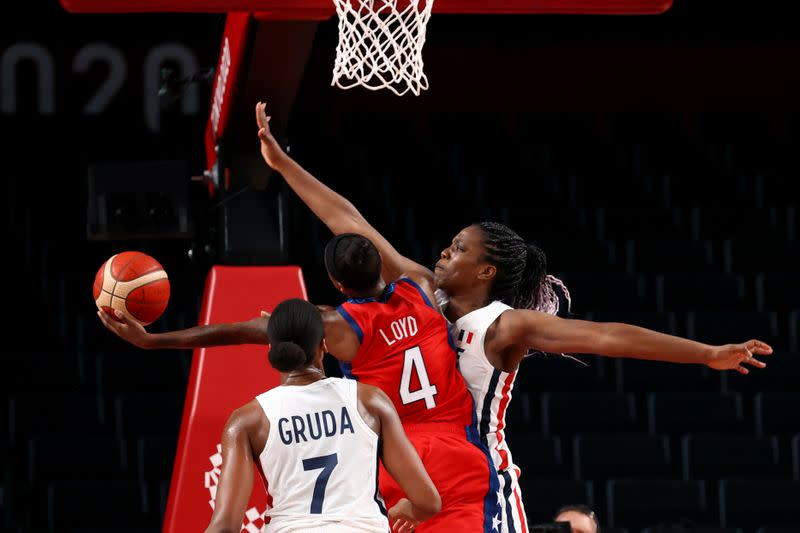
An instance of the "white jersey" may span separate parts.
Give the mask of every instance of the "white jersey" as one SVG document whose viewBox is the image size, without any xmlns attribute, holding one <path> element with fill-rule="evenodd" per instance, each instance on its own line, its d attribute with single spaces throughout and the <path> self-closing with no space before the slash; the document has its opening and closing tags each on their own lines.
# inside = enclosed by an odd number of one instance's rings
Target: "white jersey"
<svg viewBox="0 0 800 533">
<path fill-rule="evenodd" d="M 282 533 L 296 531 L 313 531 L 339 533 L 358 531 L 387 533 L 389 529 L 384 503 L 378 491 L 378 437 L 358 413 L 357 381 L 334 378 L 328 378 L 303 386 L 279 386 L 256 397 L 271 425 L 264 450 L 258 456 L 268 496 L 267 517 L 263 533 Z"/>
<path fill-rule="evenodd" d="M 520 471 L 513 463 L 512 456 L 504 434 L 506 409 L 511 399 L 516 371 L 508 373 L 494 368 L 487 359 L 484 347 L 485 336 L 488 329 L 502 313 L 513 308 L 501 302 L 495 301 L 488 305 L 466 314 L 451 325 L 451 332 L 457 348 L 459 369 L 474 400 L 480 438 L 487 447 L 498 472 L 502 512 L 502 521 L 498 530 L 501 533 L 519 533 L 527 531 L 526 516 L 518 482 Z"/>
</svg>

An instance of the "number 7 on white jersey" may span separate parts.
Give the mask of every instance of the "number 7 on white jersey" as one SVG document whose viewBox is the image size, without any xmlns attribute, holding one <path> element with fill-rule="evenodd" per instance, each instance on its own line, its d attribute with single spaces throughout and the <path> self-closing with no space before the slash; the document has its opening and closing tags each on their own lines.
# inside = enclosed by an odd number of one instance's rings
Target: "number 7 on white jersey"
<svg viewBox="0 0 800 533">
<path fill-rule="evenodd" d="M 435 385 L 431 385 L 427 372 L 422 354 L 419 345 L 415 347 L 405 350 L 402 374 L 400 385 L 400 396 L 404 406 L 424 399 L 427 410 L 436 407 L 435 396 L 437 393 L 437 389 Z M 416 371 L 420 386 L 418 390 L 410 391 L 411 381 L 411 375 L 413 371 Z"/>
</svg>

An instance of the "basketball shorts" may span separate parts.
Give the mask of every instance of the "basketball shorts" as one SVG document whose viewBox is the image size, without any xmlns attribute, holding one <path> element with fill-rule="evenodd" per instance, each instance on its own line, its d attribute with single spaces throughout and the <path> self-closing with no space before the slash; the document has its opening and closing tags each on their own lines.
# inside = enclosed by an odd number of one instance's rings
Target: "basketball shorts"
<svg viewBox="0 0 800 533">
<path fill-rule="evenodd" d="M 498 491 L 498 478 L 487 451 L 476 438 L 476 432 L 470 433 L 463 427 L 434 424 L 416 424 L 404 426 L 408 437 L 418 453 L 424 466 L 440 494 L 443 508 L 436 516 L 420 524 L 416 531 L 447 532 L 459 531 L 466 532 L 497 532 L 498 528 L 492 529 L 493 525 L 498 526 L 503 518 Z M 405 495 L 381 464 L 379 476 L 379 485 L 388 509 Z"/>
</svg>

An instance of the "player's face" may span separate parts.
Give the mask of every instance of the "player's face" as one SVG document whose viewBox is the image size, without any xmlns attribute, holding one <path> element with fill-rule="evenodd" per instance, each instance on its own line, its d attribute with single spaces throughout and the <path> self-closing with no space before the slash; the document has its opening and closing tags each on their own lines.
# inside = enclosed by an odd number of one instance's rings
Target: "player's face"
<svg viewBox="0 0 800 533">
<path fill-rule="evenodd" d="M 483 237 L 480 229 L 474 226 L 466 227 L 454 237 L 450 246 L 442 251 L 434 269 L 434 274 L 437 287 L 452 295 L 457 293 L 460 289 L 473 286 L 481 274 L 486 269 L 487 265 L 484 261 L 485 253 L 485 248 L 483 244 Z"/>
</svg>

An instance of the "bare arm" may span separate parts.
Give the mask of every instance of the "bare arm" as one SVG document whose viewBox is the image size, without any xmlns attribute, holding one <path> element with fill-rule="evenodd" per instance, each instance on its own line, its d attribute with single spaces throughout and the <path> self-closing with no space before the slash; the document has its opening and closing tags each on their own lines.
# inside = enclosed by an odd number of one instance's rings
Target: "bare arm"
<svg viewBox="0 0 800 533">
<path fill-rule="evenodd" d="M 363 397 L 367 409 L 380 420 L 380 435 L 383 441 L 382 460 L 385 467 L 406 495 L 407 500 L 400 502 L 390 510 L 390 517 L 415 522 L 427 520 L 441 510 L 441 498 L 423 465 L 416 451 L 406 435 L 399 417 L 391 401 L 385 393 L 376 387 L 363 387 L 367 390 Z M 359 391 L 363 390 L 360 384 Z"/>
<path fill-rule="evenodd" d="M 269 339 L 267 333 L 267 327 L 269 316 L 265 313 L 260 317 L 244 322 L 204 325 L 194 326 L 186 329 L 163 333 L 149 333 L 138 323 L 119 311 L 115 312 L 118 320 L 109 317 L 106 313 L 98 311 L 98 315 L 105 327 L 124 340 L 142 349 L 181 349 L 246 344 L 269 344 Z"/>
<path fill-rule="evenodd" d="M 694 363 L 703 364 L 718 370 L 734 369 L 746 375 L 749 371 L 741 364 L 749 364 L 757 368 L 764 368 L 766 364 L 754 358 L 754 354 L 767 355 L 772 353 L 771 347 L 759 340 L 751 340 L 745 343 L 714 346 L 623 323 L 597 323 L 588 321 L 565 319 L 534 311 L 512 310 L 502 314 L 498 320 L 498 338 L 521 356 L 529 348 L 555 353 L 592 353 L 605 356 L 634 358 L 679 363 Z"/>
<path fill-rule="evenodd" d="M 254 453 L 250 435 L 261 430 L 268 434 L 268 425 L 265 431 L 258 427 L 260 414 L 250 404 L 234 412 L 229 419 L 222 434 L 222 447 L 223 463 L 217 491 L 214 511 L 206 533 L 237 533 L 241 530 L 243 518 L 251 494 L 253 482 Z"/>
<path fill-rule="evenodd" d="M 272 135 L 269 126 L 269 118 L 266 114 L 266 104 L 258 103 L 256 107 L 256 117 L 259 128 L 258 134 L 261 142 L 261 153 L 267 164 L 282 175 L 287 183 L 314 213 L 334 234 L 349 233 L 358 233 L 368 238 L 378 249 L 381 255 L 383 267 L 382 274 L 386 280 L 394 280 L 405 274 L 425 277 L 432 281 L 433 275 L 430 270 L 399 253 L 376 229 L 372 227 L 351 202 L 328 187 L 308 172 L 284 152 Z"/>
</svg>

